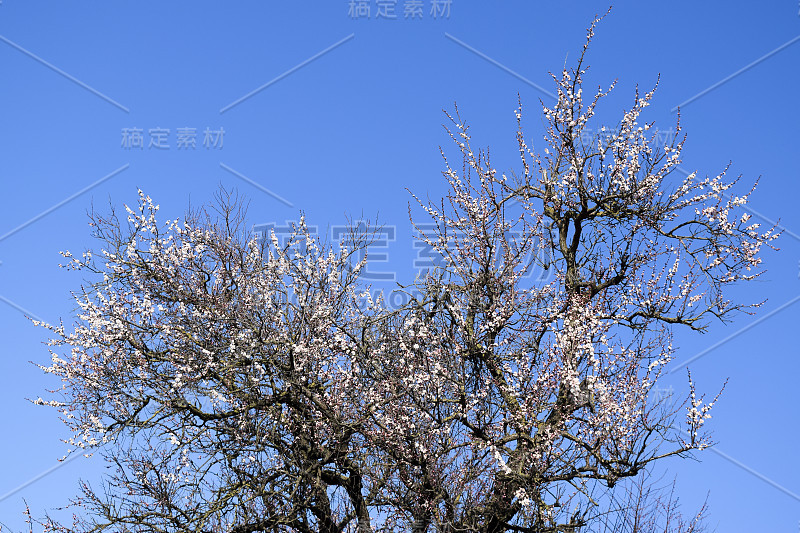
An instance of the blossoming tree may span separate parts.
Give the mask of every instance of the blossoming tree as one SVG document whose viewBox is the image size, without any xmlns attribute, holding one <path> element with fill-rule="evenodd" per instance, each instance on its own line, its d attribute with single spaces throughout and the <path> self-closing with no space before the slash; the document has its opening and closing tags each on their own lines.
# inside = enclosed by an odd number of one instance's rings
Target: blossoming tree
<svg viewBox="0 0 800 533">
<path fill-rule="evenodd" d="M 713 403 L 697 396 L 691 379 L 683 416 L 665 401 L 647 400 L 673 353 L 669 332 L 676 326 L 703 332 L 712 317 L 723 320 L 748 306 L 726 300 L 726 287 L 758 276 L 761 248 L 777 237 L 738 213 L 750 195 L 731 196 L 725 176 L 674 178 L 684 139 L 658 147 L 651 124 L 639 122 L 654 93 L 638 94 L 618 125 L 593 136 L 589 127 L 597 104 L 609 91 L 598 91 L 588 103 L 583 98 L 584 57 L 594 25 L 575 69 L 554 77 L 558 95 L 553 107 L 544 106 L 546 150 L 538 155 L 526 144 L 517 110 L 520 171 L 509 176 L 492 168 L 487 153 L 473 148 L 468 128 L 456 111 L 449 131 L 463 163 L 456 169 L 445 159 L 449 195 L 438 204 L 417 201 L 429 225 L 411 221 L 443 262 L 407 288 L 411 303 L 394 311 L 371 299 L 358 277 L 367 259 L 351 264 L 374 236 L 354 228 L 347 247 L 331 248 L 310 235 L 302 221 L 286 244 L 250 235 L 239 200 L 223 197 L 217 215 L 202 212 L 160 225 L 156 207 L 144 194 L 125 220 L 95 215 L 92 222 L 106 246 L 99 255 L 69 256 L 70 265 L 97 277 L 75 296 L 81 310 L 74 328 L 43 324 L 52 331 L 52 363 L 41 368 L 61 378 L 63 387 L 41 403 L 57 407 L 71 432 L 71 453 L 100 450 L 115 468 L 100 492 L 85 484 L 73 525 L 44 520 L 48 527 L 86 531 L 344 532 L 381 530 L 471 532 L 576 532 L 596 521 L 617 482 L 642 475 L 655 460 L 703 449 L 711 443 L 701 429 Z M 534 282 L 527 274 L 538 267 L 550 274 L 545 282 Z"/>
</svg>

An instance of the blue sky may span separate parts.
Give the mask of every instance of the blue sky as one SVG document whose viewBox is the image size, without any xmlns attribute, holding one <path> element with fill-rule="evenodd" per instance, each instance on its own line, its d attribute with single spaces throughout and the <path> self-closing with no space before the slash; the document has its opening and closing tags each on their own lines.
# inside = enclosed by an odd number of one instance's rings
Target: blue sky
<svg viewBox="0 0 800 533">
<path fill-rule="evenodd" d="M 208 203 L 221 183 L 250 198 L 249 222 L 268 225 L 298 219 L 300 209 L 328 236 L 349 217 L 377 219 L 391 229 L 384 251 L 387 261 L 373 269 L 409 281 L 417 252 L 407 218 L 408 189 L 436 199 L 446 192 L 438 146 L 449 148 L 442 111 L 457 106 L 471 126 L 475 144 L 489 147 L 501 172 L 517 168 L 514 110 L 520 93 L 533 149 L 542 150 L 539 98 L 548 103 L 553 86 L 548 74 L 575 60 L 592 16 L 607 5 L 593 2 L 453 1 L 431 14 L 432 0 L 423 0 L 421 17 L 405 18 L 406 0 L 394 2 L 396 18 L 378 15 L 379 1 L 371 0 L 369 16 L 352 16 L 348 0 L 293 2 L 89 2 L 1 0 L 0 5 L 0 180 L 4 199 L 0 222 L 0 322 L 5 340 L 0 361 L 0 521 L 15 530 L 22 527 L 23 497 L 36 513 L 63 504 L 82 478 L 96 482 L 104 469 L 99 462 L 80 458 L 17 490 L 58 462 L 65 432 L 54 411 L 27 403 L 56 385 L 28 361 L 48 362 L 44 336 L 23 317 L 27 313 L 52 322 L 71 321 L 70 291 L 79 289 L 81 278 L 58 268 L 60 250 L 80 251 L 93 246 L 85 214 L 92 203 L 99 209 L 135 202 L 137 187 L 153 197 L 165 218 L 181 216 L 189 205 Z M 800 464 L 796 461 L 798 352 L 796 337 L 800 290 L 800 215 L 795 203 L 800 189 L 797 161 L 799 135 L 800 7 L 797 2 L 616 2 L 612 13 L 599 25 L 588 59 L 586 90 L 619 79 L 618 86 L 598 112 L 602 122 L 617 123 L 637 84 L 649 90 L 661 74 L 660 88 L 646 118 L 663 131 L 673 131 L 678 103 L 685 133 L 684 169 L 715 175 L 729 163 L 744 185 L 762 177 L 750 207 L 756 217 L 780 221 L 785 230 L 779 252 L 764 253 L 766 273 L 759 281 L 737 289 L 732 297 L 749 302 L 768 300 L 753 318 L 742 314 L 731 325 L 714 324 L 703 337 L 676 331 L 677 361 L 688 360 L 699 389 L 713 394 L 730 379 L 711 421 L 718 447 L 698 455 L 699 462 L 672 460 L 665 464 L 669 476 L 676 475 L 684 510 L 695 509 L 709 492 L 712 525 L 720 531 L 795 531 L 800 525 Z M 685 369 L 678 364 L 662 385 L 682 395 L 687 391 Z M 144 147 L 126 146 L 141 129 Z M 184 146 L 194 128 L 196 146 Z"/>
</svg>

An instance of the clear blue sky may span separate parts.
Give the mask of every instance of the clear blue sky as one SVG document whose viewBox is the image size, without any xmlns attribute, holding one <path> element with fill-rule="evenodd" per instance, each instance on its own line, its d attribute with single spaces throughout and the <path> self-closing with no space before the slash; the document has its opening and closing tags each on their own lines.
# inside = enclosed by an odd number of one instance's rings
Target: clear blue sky
<svg viewBox="0 0 800 533">
<path fill-rule="evenodd" d="M 385 251 L 389 262 L 374 269 L 407 280 L 413 273 L 414 248 L 407 218 L 407 188 L 436 199 L 445 191 L 438 145 L 447 145 L 441 110 L 457 102 L 479 146 L 491 146 L 496 166 L 503 171 L 517 168 L 514 110 L 521 95 L 534 148 L 542 150 L 538 99 L 553 88 L 548 74 L 577 57 L 591 16 L 607 7 L 597 2 L 451 1 L 448 13 L 431 14 L 432 0 L 423 0 L 421 17 L 404 18 L 407 0 L 394 1 L 395 19 L 378 15 L 380 1 L 370 0 L 370 16 L 351 17 L 349 0 L 294 2 L 88 2 L 1 0 L 0 5 L 0 176 L 3 198 L 0 226 L 0 318 L 4 341 L 0 359 L 0 498 L 52 466 L 63 453 L 65 432 L 54 411 L 27 403 L 56 385 L 28 361 L 49 361 L 43 335 L 22 316 L 27 312 L 52 322 L 72 320 L 69 291 L 79 288 L 80 277 L 58 269 L 60 250 L 80 251 L 93 245 L 85 214 L 92 202 L 100 209 L 135 202 L 137 186 L 161 204 L 163 217 L 180 216 L 188 206 L 209 202 L 220 183 L 237 189 L 251 200 L 250 221 L 257 225 L 297 219 L 300 208 L 326 234 L 349 215 L 375 218 L 396 230 Z M 769 300 L 755 317 L 741 316 L 731 325 L 716 324 L 701 338 L 677 331 L 678 361 L 704 354 L 690 365 L 700 389 L 712 393 L 731 378 L 711 422 L 719 446 L 698 456 L 700 461 L 668 461 L 668 475 L 678 475 L 678 492 L 687 511 L 698 506 L 710 491 L 711 523 L 721 531 L 796 531 L 800 524 L 797 382 L 800 366 L 797 333 L 799 303 L 783 307 L 800 295 L 799 133 L 800 9 L 797 0 L 764 2 L 619 2 L 597 29 L 585 91 L 618 78 L 620 84 L 598 113 L 605 122 L 617 122 L 637 83 L 649 90 L 661 73 L 661 85 L 648 115 L 663 131 L 675 126 L 674 106 L 683 103 L 681 123 L 688 135 L 684 168 L 714 175 L 732 160 L 732 173 L 748 184 L 761 175 L 760 185 L 750 205 L 759 217 L 779 219 L 787 231 L 779 242 L 782 251 L 765 253 L 766 275 L 733 295 L 746 301 Z M 78 478 L 97 481 L 104 468 L 96 461 L 79 458 L 0 501 L 0 520 L 15 530 L 21 527 L 24 497 L 37 515 L 77 492 Z M 680 396 L 687 390 L 684 369 L 664 380 Z M 178 146 L 183 129 L 195 128 L 195 149 Z M 143 148 L 125 146 L 135 128 L 143 131 Z"/>
</svg>

